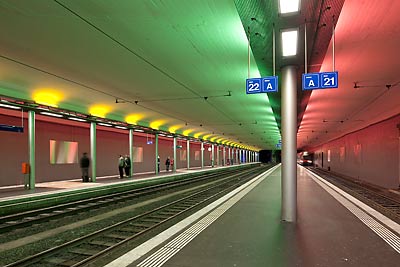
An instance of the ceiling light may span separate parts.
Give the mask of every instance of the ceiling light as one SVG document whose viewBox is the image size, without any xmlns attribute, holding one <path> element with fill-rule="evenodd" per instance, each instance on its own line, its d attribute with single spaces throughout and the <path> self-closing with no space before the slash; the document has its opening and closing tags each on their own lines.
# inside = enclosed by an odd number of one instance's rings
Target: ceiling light
<svg viewBox="0 0 400 267">
<path fill-rule="evenodd" d="M 76 121 L 85 122 L 87 121 L 84 119 L 82 119 L 74 117 L 69 117 L 68 119 Z"/>
<path fill-rule="evenodd" d="M 298 35 L 298 31 L 297 29 L 295 30 L 289 30 L 283 31 L 281 32 L 282 36 L 282 54 L 284 57 L 289 56 L 293 56 L 297 54 L 297 43 Z"/>
<path fill-rule="evenodd" d="M 109 127 L 113 126 L 110 124 L 103 123 L 98 123 L 98 125 Z"/>
<path fill-rule="evenodd" d="M 127 129 L 127 127 L 121 126 L 115 126 L 115 128 L 122 129 Z"/>
<path fill-rule="evenodd" d="M 48 116 L 59 117 L 60 118 L 64 116 L 60 114 L 58 114 L 48 112 L 40 112 L 40 114 L 47 115 Z"/>
<path fill-rule="evenodd" d="M 19 107 L 5 104 L 1 104 L 0 102 L 0 107 L 3 107 L 13 109 L 22 109 Z"/>
<path fill-rule="evenodd" d="M 144 132 L 144 130 L 140 129 L 134 129 L 134 131 L 139 132 Z"/>
<path fill-rule="evenodd" d="M 281 14 L 285 14 L 289 13 L 298 12 L 300 7 L 300 0 L 280 0 L 279 3 L 279 13 Z"/>
</svg>

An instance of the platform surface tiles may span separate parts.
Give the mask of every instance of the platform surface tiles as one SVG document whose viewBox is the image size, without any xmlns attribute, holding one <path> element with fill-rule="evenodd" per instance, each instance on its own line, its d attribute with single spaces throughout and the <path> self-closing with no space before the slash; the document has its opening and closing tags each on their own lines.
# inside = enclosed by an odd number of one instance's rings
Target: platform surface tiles
<svg viewBox="0 0 400 267">
<path fill-rule="evenodd" d="M 156 266 L 175 267 L 231 266 L 255 267 L 264 266 L 399 266 L 400 258 L 400 226 L 376 211 L 359 202 L 344 192 L 311 173 L 302 167 L 298 167 L 298 213 L 297 224 L 281 222 L 281 166 L 278 165 L 225 197 L 217 201 L 107 265 L 107 267 L 137 266 L 144 267 Z"/>
</svg>

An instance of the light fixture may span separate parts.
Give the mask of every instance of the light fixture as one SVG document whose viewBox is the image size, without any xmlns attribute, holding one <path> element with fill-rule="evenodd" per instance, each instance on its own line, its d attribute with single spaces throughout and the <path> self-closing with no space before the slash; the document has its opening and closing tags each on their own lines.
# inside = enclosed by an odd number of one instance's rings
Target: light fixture
<svg viewBox="0 0 400 267">
<path fill-rule="evenodd" d="M 300 8 L 300 0 L 279 0 L 279 12 L 280 14 L 284 14 L 298 12 Z"/>
<path fill-rule="evenodd" d="M 139 132 L 144 132 L 144 130 L 140 129 L 134 129 L 134 131 Z"/>
<path fill-rule="evenodd" d="M 289 30 L 285 30 L 281 32 L 282 40 L 282 54 L 284 57 L 291 56 L 295 56 L 297 53 L 297 48 L 298 30 L 296 29 L 293 29 Z"/>
<path fill-rule="evenodd" d="M 98 125 L 109 127 L 113 126 L 111 124 L 103 123 L 98 123 Z"/>
<path fill-rule="evenodd" d="M 60 114 L 58 114 L 48 112 L 40 112 L 40 114 L 47 115 L 48 116 L 59 117 L 60 118 L 64 116 Z"/>
<path fill-rule="evenodd" d="M 0 107 L 3 107 L 13 109 L 22 109 L 19 107 L 5 104 L 1 104 L 0 102 Z"/>
<path fill-rule="evenodd" d="M 86 120 L 84 119 L 82 119 L 74 117 L 69 117 L 68 119 L 81 122 L 86 122 Z"/>
<path fill-rule="evenodd" d="M 126 130 L 128 128 L 121 126 L 115 126 L 115 128 L 122 129 Z"/>
</svg>

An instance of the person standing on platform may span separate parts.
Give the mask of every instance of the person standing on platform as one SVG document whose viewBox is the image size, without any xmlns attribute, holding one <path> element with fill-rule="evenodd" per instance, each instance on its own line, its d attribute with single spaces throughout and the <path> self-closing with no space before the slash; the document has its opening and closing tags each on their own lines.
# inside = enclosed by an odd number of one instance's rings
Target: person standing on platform
<svg viewBox="0 0 400 267">
<path fill-rule="evenodd" d="M 121 154 L 118 161 L 118 165 L 119 171 L 120 179 L 122 179 L 124 174 L 125 161 L 123 156 Z"/>
<path fill-rule="evenodd" d="M 85 152 L 80 160 L 80 166 L 82 173 L 82 182 L 89 182 L 89 177 L 88 175 L 89 171 L 90 161 L 88 157 L 87 158 L 87 153 Z"/>
<path fill-rule="evenodd" d="M 157 157 L 158 169 L 158 173 L 160 173 L 160 156 Z"/>
<path fill-rule="evenodd" d="M 174 160 L 173 157 L 170 161 L 171 169 L 172 172 L 174 169 Z"/>
<path fill-rule="evenodd" d="M 168 172 L 169 171 L 170 163 L 170 157 L 167 157 L 165 164 L 166 166 L 166 171 Z"/>
<path fill-rule="evenodd" d="M 131 160 L 129 156 L 127 154 L 124 159 L 125 163 L 125 173 L 127 177 L 130 177 L 131 164 Z"/>
</svg>

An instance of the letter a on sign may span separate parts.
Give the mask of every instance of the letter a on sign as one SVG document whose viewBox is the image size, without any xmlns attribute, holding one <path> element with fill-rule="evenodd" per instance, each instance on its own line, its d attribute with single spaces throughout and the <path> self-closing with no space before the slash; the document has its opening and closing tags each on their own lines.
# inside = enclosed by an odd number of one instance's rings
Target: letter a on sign
<svg viewBox="0 0 400 267">
<path fill-rule="evenodd" d="M 311 73 L 307 74 L 303 74 L 302 76 L 303 84 L 303 90 L 311 90 L 319 88 L 319 73 Z"/>
</svg>

